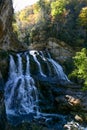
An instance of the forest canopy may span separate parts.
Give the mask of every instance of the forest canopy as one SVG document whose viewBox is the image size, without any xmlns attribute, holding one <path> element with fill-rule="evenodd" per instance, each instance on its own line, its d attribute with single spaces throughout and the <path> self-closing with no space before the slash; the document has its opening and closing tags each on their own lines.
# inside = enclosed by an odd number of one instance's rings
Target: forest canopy
<svg viewBox="0 0 87 130">
<path fill-rule="evenodd" d="M 86 42 L 87 34 L 87 0 L 39 0 L 37 3 L 31 6 L 29 6 L 19 12 L 15 13 L 14 16 L 14 20 L 13 25 L 15 34 L 16 34 L 21 42 L 28 44 L 28 45 L 32 43 L 34 39 L 34 37 L 38 37 L 35 40 L 39 41 L 40 40 L 39 36 L 41 31 L 43 32 L 43 37 L 44 37 L 43 40 L 45 40 L 50 37 L 55 37 L 53 38 L 59 39 L 65 42 L 73 47 L 80 46 L 87 46 L 85 40 Z M 44 34 L 45 34 L 47 35 L 44 36 Z"/>
</svg>

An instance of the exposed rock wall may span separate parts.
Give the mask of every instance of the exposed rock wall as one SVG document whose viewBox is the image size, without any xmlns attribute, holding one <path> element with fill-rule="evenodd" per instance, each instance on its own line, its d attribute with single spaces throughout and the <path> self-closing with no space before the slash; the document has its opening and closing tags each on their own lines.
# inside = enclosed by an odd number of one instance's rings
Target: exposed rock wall
<svg viewBox="0 0 87 130">
<path fill-rule="evenodd" d="M 7 67 L 8 63 L 7 65 L 7 51 L 5 54 L 5 51 L 12 50 L 17 50 L 17 49 L 19 45 L 18 43 L 19 43 L 16 39 L 15 41 L 15 37 L 13 33 L 12 25 L 13 13 L 12 0 L 0 0 L 0 129 L 4 130 L 5 128 L 5 124 L 6 120 L 4 119 L 6 119 L 5 112 L 4 97 L 4 92 L 3 94 L 4 90 L 3 92 L 4 88 L 4 81 L 3 77 L 6 75 L 7 77 L 6 73 L 8 72 Z"/>
<path fill-rule="evenodd" d="M 57 60 L 61 62 L 63 62 L 71 58 L 74 54 L 74 50 L 68 45 L 62 41 L 55 39 L 52 38 L 48 39 L 47 49 L 48 48 L 49 49 L 51 53 L 55 58 Z"/>
<path fill-rule="evenodd" d="M 12 17 L 13 13 L 12 2 L 11 0 L 3 0 L 5 1 L 1 1 L 0 8 L 0 49 L 8 49 L 10 44 L 11 44 L 11 37 L 10 37 L 12 34 L 11 35 L 12 31 Z"/>
<path fill-rule="evenodd" d="M 4 75 L 5 77 L 6 73 L 4 72 L 8 72 L 7 66 L 8 64 L 7 65 L 8 61 L 8 55 L 10 49 L 10 51 L 12 50 L 14 51 L 23 50 L 24 47 L 20 43 L 15 36 L 13 32 L 12 24 L 13 18 L 13 13 L 14 13 L 12 0 L 0 0 L 0 71 L 2 76 Z"/>
<path fill-rule="evenodd" d="M 43 43 L 43 42 L 38 43 L 36 42 L 32 44 L 31 45 L 29 48 L 29 49 L 44 50 L 49 50 L 49 51 L 53 56 L 56 60 L 62 62 L 62 63 L 68 60 L 68 59 L 72 59 L 70 58 L 76 53 L 74 51 L 70 46 L 63 42 L 54 38 L 48 38 L 50 39 L 46 39 L 48 40 Z"/>
<path fill-rule="evenodd" d="M 18 50 L 18 48 L 22 48 L 19 42 L 13 33 L 12 23 L 13 17 L 13 11 L 12 0 L 0 0 L 0 49 L 7 50 Z"/>
</svg>

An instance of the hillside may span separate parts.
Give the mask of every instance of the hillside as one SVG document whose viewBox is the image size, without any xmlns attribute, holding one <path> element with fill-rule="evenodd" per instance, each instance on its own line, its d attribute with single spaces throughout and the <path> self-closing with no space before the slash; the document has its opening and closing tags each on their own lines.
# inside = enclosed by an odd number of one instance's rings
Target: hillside
<svg viewBox="0 0 87 130">
<path fill-rule="evenodd" d="M 30 45 L 31 43 L 38 42 L 42 42 L 47 41 L 48 38 L 55 38 L 61 40 L 59 41 L 63 41 L 74 48 L 74 49 L 77 47 L 84 47 L 86 46 L 87 36 L 87 12 L 87 1 L 85 0 L 63 0 L 57 0 L 59 1 L 53 0 L 39 0 L 37 3 L 31 6 L 29 6 L 19 12 L 15 14 L 14 18 L 16 21 L 15 20 L 13 24 L 14 28 L 14 31 L 18 37 L 20 41 L 24 43 L 26 45 Z"/>
</svg>

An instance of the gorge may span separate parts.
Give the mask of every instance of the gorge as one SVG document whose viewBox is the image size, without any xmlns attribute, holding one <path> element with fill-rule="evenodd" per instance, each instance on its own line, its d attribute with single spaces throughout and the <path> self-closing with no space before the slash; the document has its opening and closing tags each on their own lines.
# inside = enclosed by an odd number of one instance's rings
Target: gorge
<svg viewBox="0 0 87 130">
<path fill-rule="evenodd" d="M 41 49 L 37 46 L 37 51 L 35 47 L 29 47 L 33 49 L 29 50 L 20 43 L 15 36 L 12 29 L 12 18 L 13 12 L 12 1 L 10 0 L 6 0 L 2 1 L 2 0 L 0 2 L 0 129 L 3 130 L 39 130 L 60 130 L 68 129 L 66 130 L 72 129 L 83 130 L 87 129 L 87 100 L 86 102 L 87 96 L 87 91 L 82 91 L 81 88 L 82 86 L 76 84 L 69 80 L 64 71 L 62 67 L 58 62 L 58 60 L 54 60 L 55 57 L 51 57 L 50 53 L 55 56 L 57 57 L 57 54 L 55 54 L 55 47 L 53 45 L 51 49 L 51 45 L 55 44 L 53 42 L 49 42 L 45 48 L 47 49 Z M 67 50 L 63 52 L 69 52 L 68 55 L 71 54 L 71 50 L 70 52 L 66 49 Z M 59 44 L 56 50 L 58 53 L 58 48 L 61 48 Z M 50 47 L 51 50 L 49 51 L 48 51 Z M 64 49 L 60 49 L 60 51 L 62 50 Z M 79 125 L 81 124 L 82 126 Z"/>
</svg>

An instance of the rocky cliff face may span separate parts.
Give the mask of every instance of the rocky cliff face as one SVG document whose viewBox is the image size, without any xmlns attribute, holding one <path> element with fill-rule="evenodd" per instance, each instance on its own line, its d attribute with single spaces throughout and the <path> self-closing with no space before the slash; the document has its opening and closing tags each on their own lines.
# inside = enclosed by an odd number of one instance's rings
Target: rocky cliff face
<svg viewBox="0 0 87 130">
<path fill-rule="evenodd" d="M 0 0 L 0 128 L 4 130 L 5 128 L 5 121 L 6 123 L 5 117 L 5 113 L 4 98 L 3 94 L 4 86 L 4 78 L 5 80 L 4 76 L 7 75 L 5 72 L 8 72 L 7 66 L 8 64 L 7 60 L 8 50 L 14 50 L 16 49 L 17 51 L 17 48 L 19 45 L 17 40 L 15 40 L 15 37 L 13 33 L 12 26 L 13 12 L 12 1 L 10 0 Z"/>
<path fill-rule="evenodd" d="M 70 59 L 71 59 L 71 58 L 75 53 L 73 49 L 68 45 L 62 41 L 58 40 L 54 38 L 51 38 L 47 39 L 47 41 L 38 43 L 36 42 L 32 44 L 31 45 L 29 48 L 29 49 L 44 50 L 48 50 L 53 56 L 56 60 L 61 62 L 62 63 Z"/>
<path fill-rule="evenodd" d="M 13 9 L 12 0 L 0 0 L 0 72 L 3 78 L 5 75 L 8 75 L 4 72 L 8 72 L 8 67 L 7 69 L 8 63 L 8 57 L 9 51 L 13 50 L 14 51 L 23 50 L 23 47 L 20 43 L 15 36 L 13 32 L 12 24 L 13 18 Z"/>
<path fill-rule="evenodd" d="M 13 33 L 12 25 L 13 15 L 13 11 L 12 0 L 0 0 L 0 49 L 7 50 L 17 50 L 18 48 L 22 48 L 19 43 L 19 42 L 15 37 Z"/>
<path fill-rule="evenodd" d="M 0 6 L 0 49 L 6 49 L 4 50 L 9 49 L 10 44 L 11 44 L 12 30 L 12 17 L 13 13 L 12 2 L 11 0 L 3 0 L 5 1 L 1 1 Z"/>
</svg>

